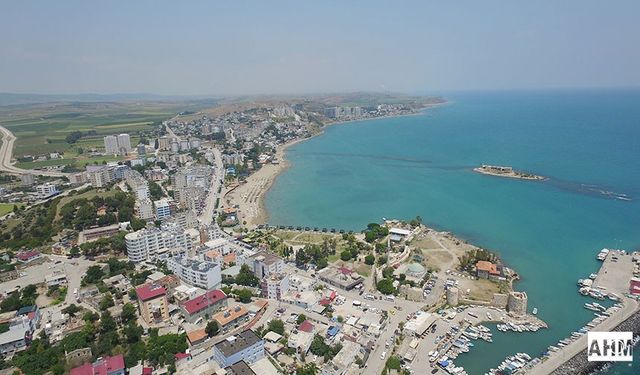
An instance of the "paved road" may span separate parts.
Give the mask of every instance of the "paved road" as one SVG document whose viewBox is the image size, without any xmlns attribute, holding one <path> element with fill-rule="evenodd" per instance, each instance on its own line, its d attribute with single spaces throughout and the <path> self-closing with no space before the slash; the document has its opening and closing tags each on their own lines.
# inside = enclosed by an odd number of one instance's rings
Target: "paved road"
<svg viewBox="0 0 640 375">
<path fill-rule="evenodd" d="M 47 171 L 31 170 L 27 170 L 15 167 L 11 163 L 13 147 L 16 137 L 6 128 L 0 125 L 0 133 L 2 133 L 2 144 L 0 147 L 0 170 L 12 174 L 22 174 L 29 173 L 37 175 L 56 177 L 64 177 L 68 175 L 67 173 Z"/>
<path fill-rule="evenodd" d="M 210 188 L 209 193 L 206 199 L 206 204 L 198 219 L 203 224 L 208 225 L 215 221 L 214 213 L 215 209 L 215 203 L 217 199 L 222 198 L 218 191 L 222 185 L 224 177 L 224 171 L 220 149 L 214 148 L 212 150 L 215 160 L 215 167 Z"/>
</svg>

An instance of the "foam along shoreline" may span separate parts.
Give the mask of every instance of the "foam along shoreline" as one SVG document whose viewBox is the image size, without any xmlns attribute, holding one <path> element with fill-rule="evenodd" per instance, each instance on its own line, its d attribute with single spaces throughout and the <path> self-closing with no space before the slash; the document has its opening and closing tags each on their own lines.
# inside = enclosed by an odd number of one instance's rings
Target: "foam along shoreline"
<svg viewBox="0 0 640 375">
<path fill-rule="evenodd" d="M 320 131 L 307 138 L 303 138 L 290 141 L 284 144 L 277 146 L 274 158 L 278 164 L 271 163 L 263 165 L 259 170 L 249 176 L 242 184 L 226 189 L 222 201 L 225 207 L 238 207 L 240 224 L 246 222 L 245 227 L 251 228 L 263 224 L 267 224 L 268 216 L 265 203 L 265 198 L 266 194 L 272 186 L 279 174 L 285 170 L 290 166 L 290 162 L 286 158 L 286 152 L 288 148 L 299 143 L 306 141 L 323 134 L 328 127 L 352 122 L 376 120 L 417 115 L 428 109 L 445 104 L 446 102 L 430 104 L 412 113 L 380 116 L 373 118 L 358 119 L 332 122 L 324 124 Z"/>
<path fill-rule="evenodd" d="M 545 180 L 547 177 L 542 176 L 519 171 L 514 170 L 512 167 L 506 166 L 502 166 L 484 165 L 484 163 L 481 167 L 473 168 L 474 171 L 479 173 L 488 175 L 501 177 L 521 179 L 532 180 Z"/>
</svg>

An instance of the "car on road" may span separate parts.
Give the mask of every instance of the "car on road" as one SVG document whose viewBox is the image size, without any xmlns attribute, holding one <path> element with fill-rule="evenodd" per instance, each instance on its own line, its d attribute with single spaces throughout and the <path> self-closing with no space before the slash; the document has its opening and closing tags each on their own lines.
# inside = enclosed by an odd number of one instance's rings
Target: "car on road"
<svg viewBox="0 0 640 375">
<path fill-rule="evenodd" d="M 380 357 L 382 361 L 383 360 L 384 360 L 386 356 L 386 351 L 383 351 Z"/>
</svg>

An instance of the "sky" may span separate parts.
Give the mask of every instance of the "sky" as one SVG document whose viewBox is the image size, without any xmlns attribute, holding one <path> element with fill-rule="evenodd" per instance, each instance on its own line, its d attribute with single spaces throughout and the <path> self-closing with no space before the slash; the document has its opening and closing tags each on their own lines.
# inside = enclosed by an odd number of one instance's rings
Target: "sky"
<svg viewBox="0 0 640 375">
<path fill-rule="evenodd" d="M 415 93 L 449 90 L 486 90 L 589 87 L 640 87 L 640 1 L 553 0 L 527 1 L 496 0 L 470 1 L 166 1 L 83 1 L 13 1 L 0 4 L 0 92 L 59 94 L 97 93 L 147 93 L 171 95 L 222 95 L 383 91 Z"/>
</svg>

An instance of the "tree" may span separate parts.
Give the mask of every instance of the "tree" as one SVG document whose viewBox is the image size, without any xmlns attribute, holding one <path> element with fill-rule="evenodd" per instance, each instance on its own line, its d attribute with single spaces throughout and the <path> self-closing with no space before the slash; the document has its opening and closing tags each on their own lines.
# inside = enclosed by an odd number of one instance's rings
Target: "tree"
<svg viewBox="0 0 640 375">
<path fill-rule="evenodd" d="M 341 260 L 346 261 L 347 261 L 351 259 L 351 252 L 349 250 L 345 250 L 341 252 L 340 256 Z"/>
<path fill-rule="evenodd" d="M 236 294 L 237 298 L 238 301 L 244 303 L 248 303 L 252 301 L 253 294 L 252 294 L 251 290 L 244 288 L 242 289 L 236 290 L 235 289 L 234 294 Z"/>
<path fill-rule="evenodd" d="M 82 281 L 83 281 L 84 284 L 94 284 L 98 282 L 103 279 L 105 275 L 100 266 L 95 265 L 88 268 Z"/>
<path fill-rule="evenodd" d="M 299 326 L 302 323 L 306 320 L 306 316 L 303 314 L 299 314 L 301 315 L 298 315 L 296 322 Z"/>
<path fill-rule="evenodd" d="M 63 313 L 68 314 L 73 317 L 74 316 L 79 312 L 83 309 L 82 308 L 74 304 L 70 304 L 70 305 L 62 310 Z"/>
<path fill-rule="evenodd" d="M 137 316 L 136 311 L 136 309 L 134 305 L 130 303 L 127 303 L 123 305 L 122 309 L 121 318 L 122 322 L 126 324 L 135 320 Z"/>
<path fill-rule="evenodd" d="M 389 278 L 386 278 L 381 280 L 376 284 L 377 290 L 386 295 L 391 295 L 396 293 L 396 289 L 393 285 L 393 280 Z"/>
<path fill-rule="evenodd" d="M 111 315 L 108 311 L 105 311 L 100 317 L 100 332 L 101 334 L 105 334 L 109 332 L 113 332 L 116 330 L 117 326 L 115 321 Z"/>
<path fill-rule="evenodd" d="M 238 274 L 235 278 L 235 283 L 239 285 L 256 287 L 260 281 L 254 274 L 249 267 L 245 264 L 243 264 L 240 269 Z"/>
<path fill-rule="evenodd" d="M 369 265 L 373 265 L 375 262 L 375 256 L 371 254 L 367 254 L 369 255 L 365 256 L 365 264 Z"/>
<path fill-rule="evenodd" d="M 313 363 L 309 363 L 305 365 L 296 369 L 296 374 L 299 375 L 316 375 L 317 373 L 317 368 L 315 364 Z"/>
<path fill-rule="evenodd" d="M 102 311 L 104 311 L 111 307 L 115 306 L 115 303 L 111 294 L 110 293 L 106 293 L 100 303 L 100 306 L 99 306 Z"/>
<path fill-rule="evenodd" d="M 213 321 L 208 322 L 206 327 L 205 330 L 205 331 L 209 337 L 212 337 L 218 334 L 219 332 L 219 325 L 217 321 L 215 320 L 211 320 Z"/>
<path fill-rule="evenodd" d="M 283 335 L 285 330 L 283 321 L 279 319 L 273 319 L 268 323 L 267 328 L 267 332 L 272 331 L 280 335 Z"/>
</svg>

